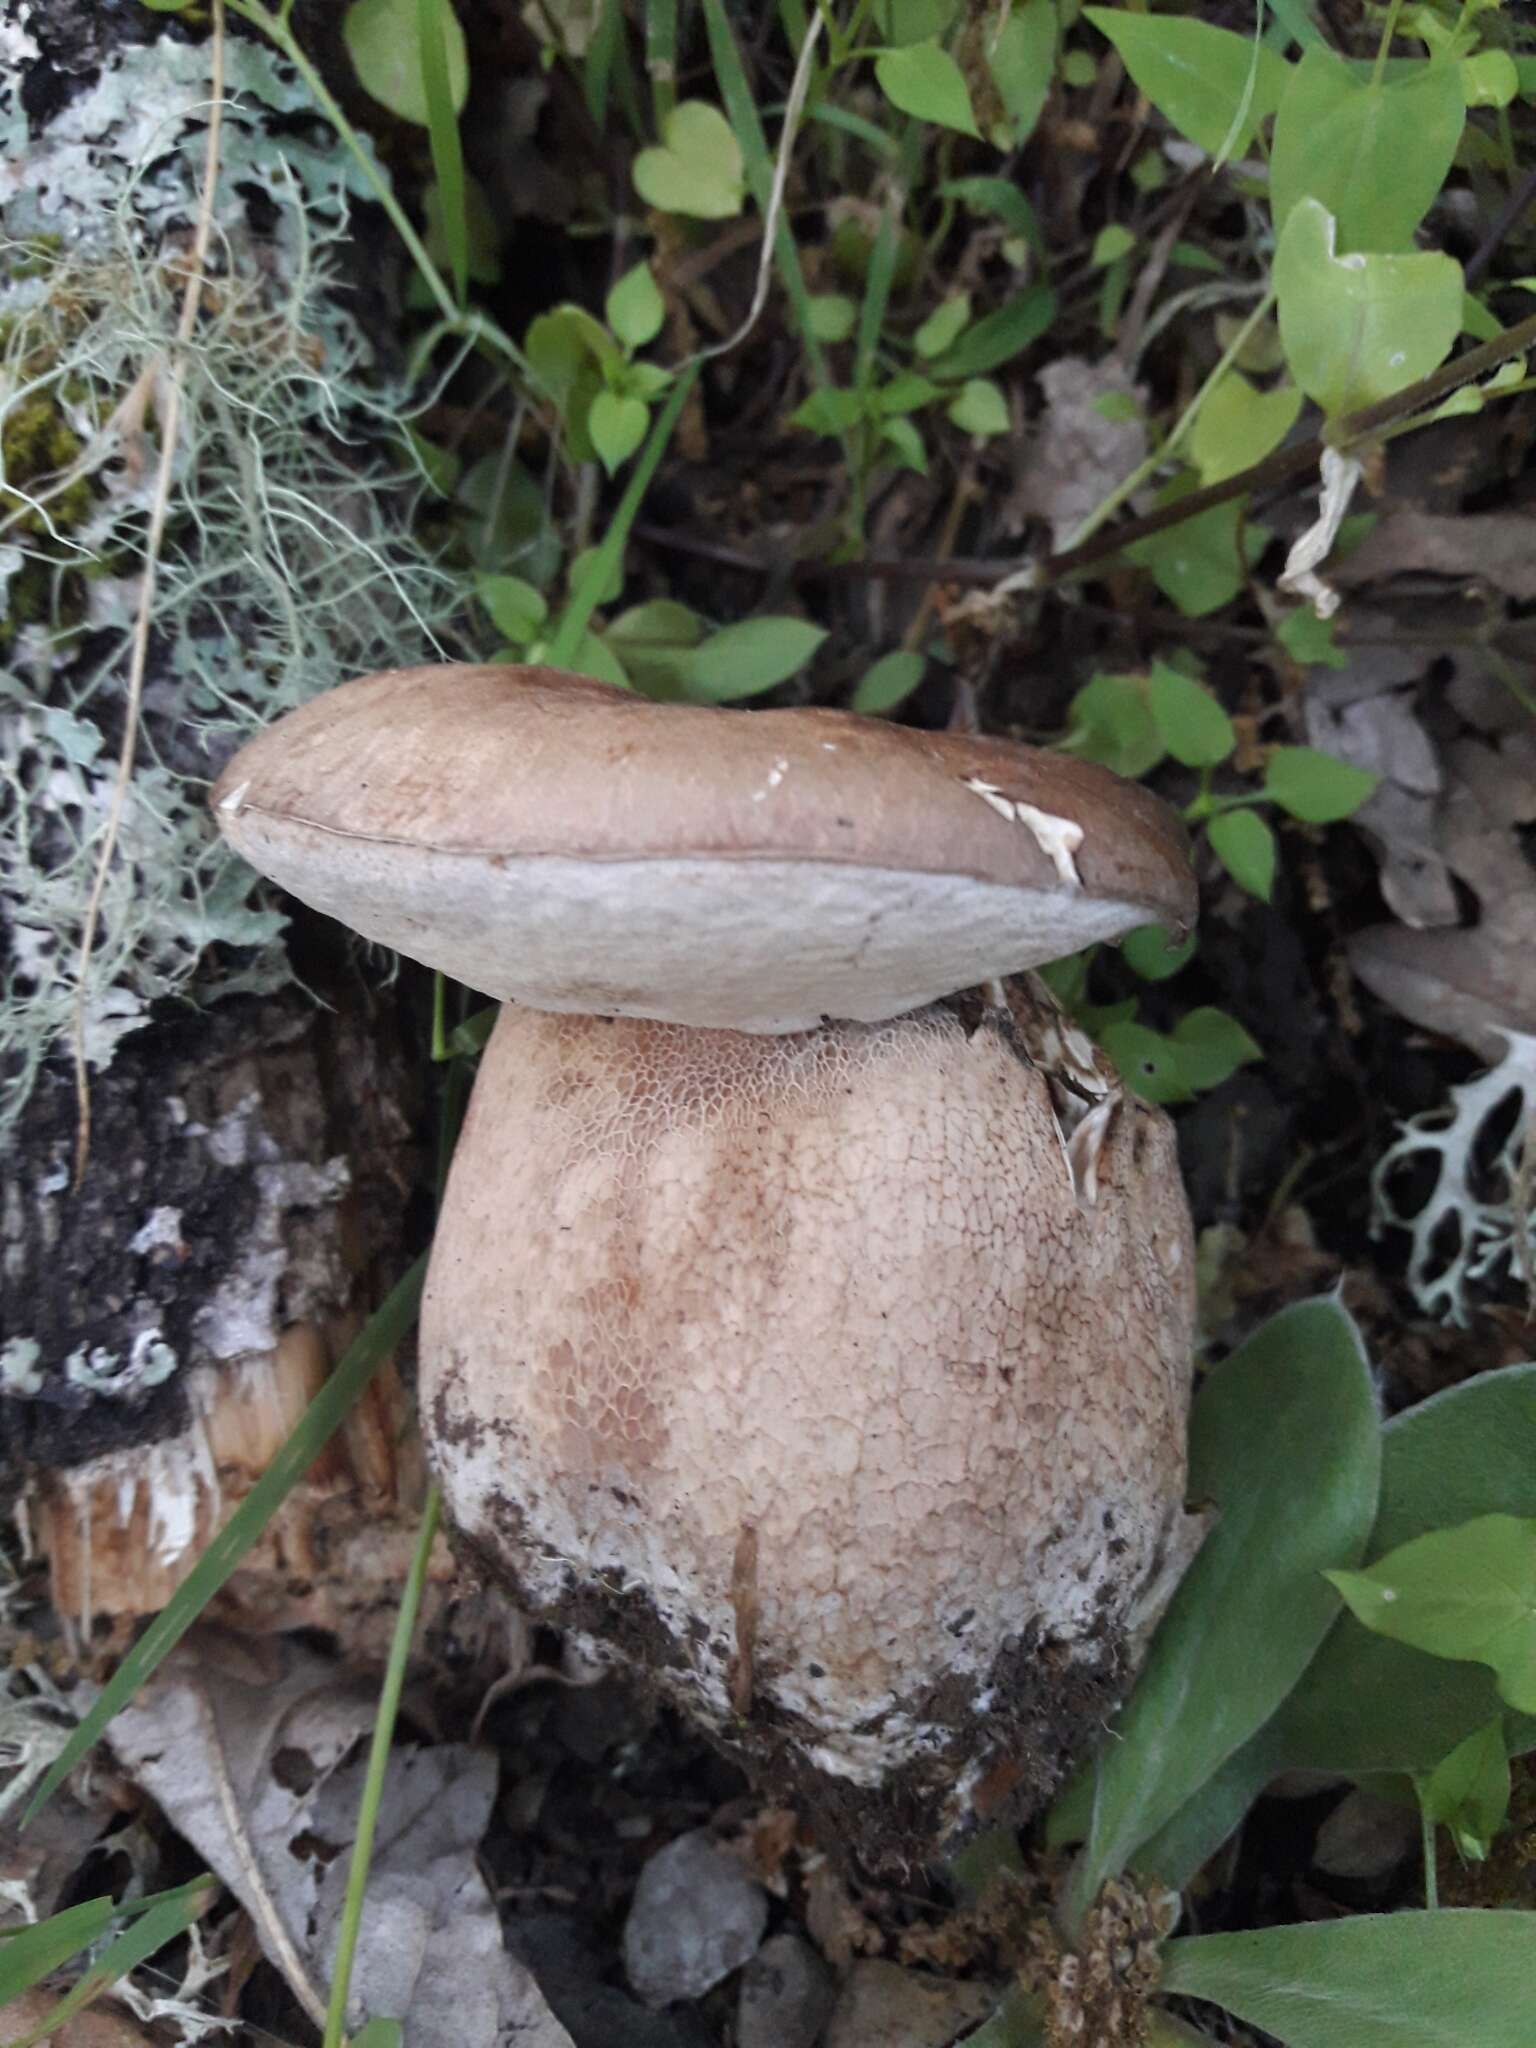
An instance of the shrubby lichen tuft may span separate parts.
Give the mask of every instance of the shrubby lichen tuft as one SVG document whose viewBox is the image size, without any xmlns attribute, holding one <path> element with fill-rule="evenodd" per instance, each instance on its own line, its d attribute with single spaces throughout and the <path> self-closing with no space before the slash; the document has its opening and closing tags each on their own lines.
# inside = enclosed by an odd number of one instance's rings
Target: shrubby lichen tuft
<svg viewBox="0 0 1536 2048">
<path fill-rule="evenodd" d="M 253 878 L 222 850 L 205 817 L 206 788 L 232 737 L 355 672 L 455 653 L 464 581 L 436 561 L 415 533 L 419 480 L 400 425 L 408 394 L 377 362 L 341 282 L 355 169 L 327 134 L 269 136 L 264 122 L 303 110 L 304 91 L 269 51 L 232 39 L 212 274 L 184 370 L 171 520 L 160 559 L 138 757 L 88 976 L 86 1056 L 99 1067 L 160 1000 L 272 989 L 287 978 L 280 923 Z M 0 1130 L 20 1111 L 41 1063 L 69 1033 L 76 1004 L 82 924 L 114 787 L 123 716 L 122 682 L 136 607 L 170 350 L 205 148 L 206 51 L 165 39 L 118 55 L 0 174 L 0 614 L 0 918 L 9 940 L 0 972 Z M 0 130 L 17 129 L 23 117 L 0 90 Z"/>
</svg>

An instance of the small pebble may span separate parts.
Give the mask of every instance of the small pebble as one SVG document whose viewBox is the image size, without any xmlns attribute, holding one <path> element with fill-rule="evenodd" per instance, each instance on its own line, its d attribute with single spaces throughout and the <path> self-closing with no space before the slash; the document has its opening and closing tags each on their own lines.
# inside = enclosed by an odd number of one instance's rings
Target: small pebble
<svg viewBox="0 0 1536 2048">
<path fill-rule="evenodd" d="M 737 2048 L 815 2048 L 833 2004 L 835 1989 L 831 1971 L 809 1944 L 793 1933 L 782 1933 L 765 1942 L 743 1971 L 738 2004 Z"/>
<path fill-rule="evenodd" d="M 647 2006 L 658 2008 L 680 2000 L 698 1998 L 757 1953 L 768 1917 L 768 1898 L 735 1857 L 720 1848 L 705 1829 L 680 1836 L 648 1861 L 642 1870 L 623 1935 L 624 1964 L 632 1989 Z"/>
</svg>

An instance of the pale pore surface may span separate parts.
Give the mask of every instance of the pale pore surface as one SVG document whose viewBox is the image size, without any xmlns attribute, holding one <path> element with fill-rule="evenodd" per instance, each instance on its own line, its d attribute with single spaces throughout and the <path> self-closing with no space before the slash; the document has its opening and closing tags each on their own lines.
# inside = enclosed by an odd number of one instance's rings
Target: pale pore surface
<svg viewBox="0 0 1536 2048">
<path fill-rule="evenodd" d="M 423 1310 L 422 1408 L 452 1515 L 502 1557 L 533 1600 L 550 1603 L 602 1572 L 647 1596 L 693 1666 L 663 1680 L 690 1711 L 725 1718 L 735 1634 L 731 1568 L 744 1527 L 758 1532 L 756 1692 L 807 1716 L 823 1737 L 816 1763 L 867 1782 L 940 1738 L 912 1706 L 946 1672 L 966 1673 L 977 1696 L 1001 1644 L 1031 1627 L 1068 1645 L 1121 1631 L 1180 1518 L 1193 1296 L 1192 1244 L 1167 1120 L 1130 1101 L 1114 1112 L 1095 1167 L 1096 1202 L 1079 1206 L 1044 1081 L 991 1027 L 970 1035 L 947 1009 L 872 1027 L 849 1025 L 781 1039 L 505 1011 L 488 1048 L 448 1188 Z M 873 1740 L 855 1724 L 881 1712 L 890 1718 Z"/>
<path fill-rule="evenodd" d="M 244 803 L 238 787 L 223 806 L 220 825 L 251 863 L 313 908 L 488 995 L 555 1012 L 634 1015 L 760 1032 L 808 1030 L 830 1015 L 878 1022 L 997 975 L 1010 974 L 1097 941 L 1117 938 L 1146 917 L 1136 905 L 1073 888 L 1015 888 L 962 875 L 900 871 L 815 861 L 720 857 L 601 860 L 449 851 L 348 837 Z"/>
</svg>

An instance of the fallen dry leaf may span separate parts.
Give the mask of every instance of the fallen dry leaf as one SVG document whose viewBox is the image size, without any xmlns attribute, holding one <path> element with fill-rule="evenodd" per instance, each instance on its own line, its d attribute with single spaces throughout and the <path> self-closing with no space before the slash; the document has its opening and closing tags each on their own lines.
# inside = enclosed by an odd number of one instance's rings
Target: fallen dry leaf
<svg viewBox="0 0 1536 2048">
<path fill-rule="evenodd" d="M 1046 399 L 1046 411 L 1022 452 L 1020 472 L 1003 508 L 1003 530 L 1017 535 L 1030 517 L 1046 520 L 1051 528 L 1054 551 L 1068 547 L 1081 524 L 1116 486 L 1134 471 L 1146 454 L 1146 431 L 1141 417 L 1106 417 L 1098 403 L 1110 396 L 1141 401 L 1144 395 L 1114 358 L 1098 362 L 1063 356 L 1041 370 L 1038 381 Z"/>
<path fill-rule="evenodd" d="M 121 1763 L 245 1905 L 266 1953 L 312 2016 L 323 2015 L 366 1762 L 361 1745 L 374 1720 L 374 1694 L 345 1680 L 337 1664 L 284 1640 L 252 1642 L 209 1631 L 192 1635 L 113 1725 L 112 1742 Z M 495 1907 L 474 1860 L 496 1798 L 497 1765 L 491 1753 L 458 1744 L 396 1747 L 389 1762 L 357 1955 L 350 2026 L 373 2014 L 404 2020 L 411 2048 L 493 2048 L 511 2038 L 523 2048 L 572 2048 L 529 1973 L 505 1951 Z"/>
<path fill-rule="evenodd" d="M 42 2036 L 37 2048 L 151 2048 L 151 2036 L 126 2015 L 111 2006 L 95 2006 L 76 2013 L 56 2031 Z M 65 1989 L 50 1990 L 38 1987 L 0 2008 L 0 2040 L 9 2041 L 25 2038 L 65 1996 Z"/>
<path fill-rule="evenodd" d="M 1387 513 L 1358 547 L 1331 574 L 1335 584 L 1359 588 L 1408 571 L 1484 581 L 1520 602 L 1536 599 L 1536 551 L 1532 545 L 1531 517 L 1526 510 L 1478 514 L 1435 515 L 1410 506 Z"/>
</svg>

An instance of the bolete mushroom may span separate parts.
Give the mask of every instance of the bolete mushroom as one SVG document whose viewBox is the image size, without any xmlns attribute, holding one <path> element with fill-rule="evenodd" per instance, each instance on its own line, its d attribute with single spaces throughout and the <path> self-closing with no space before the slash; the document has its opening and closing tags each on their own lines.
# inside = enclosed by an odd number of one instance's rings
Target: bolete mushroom
<svg viewBox="0 0 1536 2048">
<path fill-rule="evenodd" d="M 422 1421 L 454 1523 L 483 1568 L 606 1660 L 635 1666 L 718 1740 L 836 1820 L 842 1841 L 872 1857 L 917 1857 L 1003 1796 L 1034 1803 L 1112 1703 L 1192 1547 L 1182 1497 L 1194 1273 L 1190 1228 L 1167 1119 L 1131 1096 L 1027 968 L 1154 918 L 1186 925 L 1195 899 L 1177 825 L 1147 793 L 1089 765 L 996 740 L 925 734 L 823 710 L 744 712 L 650 704 L 598 683 L 504 667 L 397 672 L 342 686 L 242 748 L 214 792 L 219 823 L 250 859 L 304 900 L 509 1002 L 486 1050 L 440 1218 L 421 1326 Z"/>
</svg>

